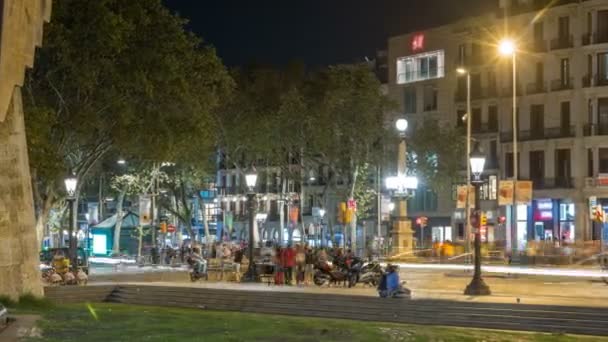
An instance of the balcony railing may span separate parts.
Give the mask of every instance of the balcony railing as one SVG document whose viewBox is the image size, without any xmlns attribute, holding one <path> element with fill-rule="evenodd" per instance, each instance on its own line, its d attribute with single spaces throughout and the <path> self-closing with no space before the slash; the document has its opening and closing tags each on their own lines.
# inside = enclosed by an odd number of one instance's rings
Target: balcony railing
<svg viewBox="0 0 608 342">
<path fill-rule="evenodd" d="M 608 135 L 608 124 L 586 124 L 583 129 L 583 132 L 584 136 L 604 136 Z"/>
<path fill-rule="evenodd" d="M 527 84 L 526 91 L 526 93 L 529 95 L 533 94 L 537 94 L 546 92 L 546 87 L 544 82 L 535 82 Z"/>
<path fill-rule="evenodd" d="M 551 84 L 551 91 L 554 91 L 569 90 L 573 89 L 573 78 L 566 78 L 564 79 L 557 79 L 552 81 Z"/>
<path fill-rule="evenodd" d="M 584 46 L 589 45 L 597 44 L 608 43 L 608 33 L 600 32 L 602 33 L 596 32 L 592 32 L 594 33 L 587 33 L 583 34 L 582 39 L 582 43 Z"/>
<path fill-rule="evenodd" d="M 608 86 L 608 77 L 604 76 L 596 75 L 590 76 L 592 75 L 584 75 L 582 79 L 582 84 L 583 88 L 595 87 L 600 86 Z"/>
<path fill-rule="evenodd" d="M 567 177 L 559 177 L 555 178 L 546 178 L 532 179 L 534 189 L 569 189 L 574 188 L 574 179 Z"/>
<path fill-rule="evenodd" d="M 551 50 L 565 49 L 572 48 L 574 47 L 573 40 L 573 36 L 571 35 L 566 37 L 561 37 L 551 40 Z"/>
<path fill-rule="evenodd" d="M 531 51 L 539 53 L 547 52 L 547 41 L 545 40 L 534 40 L 530 45 L 530 47 Z"/>
<path fill-rule="evenodd" d="M 526 141 L 539 140 L 552 139 L 567 138 L 574 137 L 576 133 L 575 130 L 575 126 L 571 126 L 557 127 L 537 129 L 533 130 L 522 130 L 518 132 L 518 141 Z M 506 132 L 501 132 L 500 136 L 502 143 L 509 143 L 513 141 L 513 133 L 511 130 Z"/>
<path fill-rule="evenodd" d="M 484 123 L 480 125 L 472 127 L 472 133 L 477 134 L 493 133 L 497 133 L 498 131 L 497 123 L 495 124 Z"/>
<path fill-rule="evenodd" d="M 511 96 L 512 96 L 513 90 L 512 85 L 508 87 L 502 89 L 502 96 L 506 97 Z M 521 96 L 522 94 L 522 87 L 519 83 L 516 87 L 516 94 L 517 96 Z"/>
</svg>

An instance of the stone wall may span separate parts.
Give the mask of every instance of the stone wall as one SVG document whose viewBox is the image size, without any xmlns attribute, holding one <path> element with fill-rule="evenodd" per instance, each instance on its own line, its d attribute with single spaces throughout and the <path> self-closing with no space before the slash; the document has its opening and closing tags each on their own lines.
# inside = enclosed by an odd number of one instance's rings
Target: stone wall
<svg viewBox="0 0 608 342">
<path fill-rule="evenodd" d="M 38 258 L 39 253 L 35 227 L 32 192 L 29 169 L 21 94 L 20 87 L 15 87 L 11 103 L 4 122 L 0 126 L 0 294 L 15 297 L 24 293 L 31 293 L 37 295 L 42 295 Z"/>
<path fill-rule="evenodd" d="M 2 0 L 0 4 L 1 15 L 0 48 L 0 295 L 7 295 L 13 298 L 26 293 L 42 296 L 38 259 L 39 252 L 36 234 L 32 192 L 24 122 L 23 106 L 20 87 L 23 83 L 25 68 L 32 66 L 36 47 L 41 44 L 43 24 L 50 19 L 51 0 Z"/>
</svg>

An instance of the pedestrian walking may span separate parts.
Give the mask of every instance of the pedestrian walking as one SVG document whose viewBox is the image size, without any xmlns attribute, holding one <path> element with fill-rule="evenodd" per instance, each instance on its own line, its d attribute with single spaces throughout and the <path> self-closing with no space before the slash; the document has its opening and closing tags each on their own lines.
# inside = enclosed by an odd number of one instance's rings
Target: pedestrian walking
<svg viewBox="0 0 608 342">
<path fill-rule="evenodd" d="M 299 287 L 300 286 L 304 283 L 304 279 L 306 263 L 306 255 L 305 250 L 303 245 L 297 244 L 296 247 L 296 253 L 295 257 L 296 265 L 296 283 Z"/>
<path fill-rule="evenodd" d="M 282 248 L 278 246 L 277 245 L 275 254 L 273 258 L 273 259 L 275 266 L 275 285 L 283 285 L 284 283 L 284 270 L 283 266 L 285 263 L 283 259 L 284 255 Z"/>
</svg>

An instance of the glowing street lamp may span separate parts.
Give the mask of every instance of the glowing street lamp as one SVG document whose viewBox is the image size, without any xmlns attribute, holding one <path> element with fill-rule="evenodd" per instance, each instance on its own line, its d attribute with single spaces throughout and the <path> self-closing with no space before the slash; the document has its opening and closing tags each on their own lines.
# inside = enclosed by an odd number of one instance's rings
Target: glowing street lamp
<svg viewBox="0 0 608 342">
<path fill-rule="evenodd" d="M 64 181 L 67 195 L 67 199 L 69 207 L 69 224 L 68 228 L 69 234 L 69 247 L 68 249 L 70 262 L 75 269 L 78 267 L 76 253 L 77 241 L 74 235 L 75 230 L 74 223 L 74 208 L 75 196 L 77 187 L 78 179 L 73 175 L 69 175 Z"/>
<path fill-rule="evenodd" d="M 252 172 L 245 175 L 246 184 L 249 190 L 247 194 L 248 209 L 249 215 L 249 235 L 248 252 L 249 264 L 248 269 L 243 279 L 244 282 L 257 282 L 257 272 L 255 263 L 254 258 L 254 245 L 255 241 L 254 236 L 254 229 L 256 214 L 256 194 L 254 191 L 257 181 L 258 174 L 254 172 Z"/>
<path fill-rule="evenodd" d="M 470 155 L 470 164 L 472 173 L 474 177 L 472 181 L 475 185 L 475 218 L 476 216 L 474 248 L 475 249 L 474 262 L 475 265 L 473 278 L 463 293 L 466 295 L 478 296 L 483 295 L 490 295 L 491 293 L 489 286 L 484 282 L 481 276 L 481 221 L 480 198 L 481 189 L 483 182 L 481 176 L 484 170 L 486 158 L 477 144 L 474 151 Z"/>
<path fill-rule="evenodd" d="M 516 183 L 518 179 L 518 145 L 517 138 L 518 134 L 517 115 L 517 69 L 516 65 L 517 45 L 512 39 L 504 38 L 499 44 L 498 49 L 500 54 L 506 57 L 511 56 L 512 60 L 512 105 L 513 149 L 513 178 Z M 511 257 L 515 256 L 515 251 L 517 243 L 516 236 L 517 236 L 516 231 L 517 213 L 516 206 L 514 204 L 511 211 L 512 222 L 511 229 L 511 241 L 506 242 L 511 244 Z M 514 194 L 514 203 L 516 203 L 517 191 Z"/>
</svg>

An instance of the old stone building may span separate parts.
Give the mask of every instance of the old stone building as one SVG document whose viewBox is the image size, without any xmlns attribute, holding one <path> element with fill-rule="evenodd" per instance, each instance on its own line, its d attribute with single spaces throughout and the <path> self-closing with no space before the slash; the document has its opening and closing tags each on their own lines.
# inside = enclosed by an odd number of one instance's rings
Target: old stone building
<svg viewBox="0 0 608 342">
<path fill-rule="evenodd" d="M 42 33 L 44 22 L 50 20 L 51 0 L 0 0 L 1 21 L 0 34 L 0 295 L 6 295 L 15 298 L 22 294 L 29 293 L 42 296 L 42 290 L 38 265 L 38 244 L 36 235 L 32 193 L 24 123 L 21 89 L 23 83 L 25 68 L 32 66 L 36 47 L 42 43 Z"/>
</svg>

